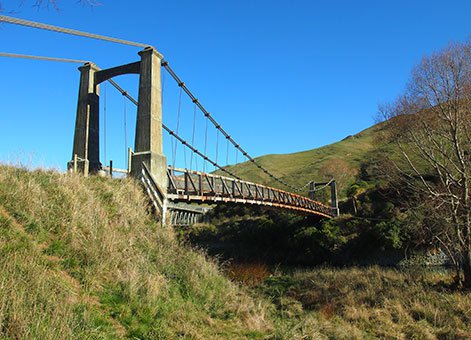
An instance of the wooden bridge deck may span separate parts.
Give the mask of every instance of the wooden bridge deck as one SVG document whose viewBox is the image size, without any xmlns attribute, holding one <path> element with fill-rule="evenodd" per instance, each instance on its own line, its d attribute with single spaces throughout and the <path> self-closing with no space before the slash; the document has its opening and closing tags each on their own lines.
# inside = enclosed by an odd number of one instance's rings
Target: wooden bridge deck
<svg viewBox="0 0 471 340">
<path fill-rule="evenodd" d="M 332 208 L 319 202 L 313 200 L 306 197 L 271 187 L 232 178 L 190 170 L 169 167 L 167 171 L 168 180 L 167 197 L 170 201 L 178 202 L 211 203 L 225 202 L 270 206 L 282 208 L 330 218 L 335 215 Z"/>
</svg>

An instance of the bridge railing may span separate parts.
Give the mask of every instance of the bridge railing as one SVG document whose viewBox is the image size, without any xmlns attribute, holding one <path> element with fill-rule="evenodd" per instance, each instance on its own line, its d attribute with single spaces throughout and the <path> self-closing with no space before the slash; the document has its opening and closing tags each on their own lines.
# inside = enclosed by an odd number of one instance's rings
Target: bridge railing
<svg viewBox="0 0 471 340">
<path fill-rule="evenodd" d="M 166 208 L 165 205 L 165 196 L 163 190 L 158 186 L 153 177 L 151 173 L 145 163 L 142 163 L 141 177 L 141 181 L 143 184 L 154 206 L 154 208 L 162 214 L 162 220 L 165 220 L 163 215 Z"/>
<path fill-rule="evenodd" d="M 167 197 L 172 200 L 177 201 L 216 202 L 228 202 L 254 204 L 280 207 L 328 217 L 334 216 L 332 208 L 319 202 L 306 197 L 275 188 L 237 179 L 206 173 L 185 169 L 168 167 L 167 173 L 168 177 L 168 184 Z"/>
</svg>

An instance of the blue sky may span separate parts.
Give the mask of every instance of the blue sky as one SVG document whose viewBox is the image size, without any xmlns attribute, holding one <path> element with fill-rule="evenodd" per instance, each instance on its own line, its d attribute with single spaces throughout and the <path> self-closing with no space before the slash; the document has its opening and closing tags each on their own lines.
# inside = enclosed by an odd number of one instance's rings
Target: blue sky
<svg viewBox="0 0 471 340">
<path fill-rule="evenodd" d="M 140 42 L 155 46 L 205 106 L 237 141 L 253 156 L 274 153 L 288 153 L 310 149 L 337 141 L 372 125 L 378 104 L 392 99 L 405 87 L 411 68 L 424 56 L 442 48 L 452 41 L 464 41 L 471 34 L 471 2 L 454 0 L 444 1 L 424 0 L 410 1 L 306 1 L 256 0 L 218 1 L 140 1 L 102 0 L 102 6 L 91 8 L 77 5 L 75 1 L 63 0 L 59 2 L 60 11 L 32 8 L 29 0 L 20 8 L 15 7 L 16 1 L 3 1 L 5 6 L 17 17 Z M 79 75 L 76 64 L 0 58 L 0 136 L 0 161 L 63 169 L 71 156 Z M 0 51 L 7 52 L 89 60 L 104 68 L 137 61 L 139 48 L 69 36 L 28 28 L 4 24 L 0 28 Z M 113 159 L 116 166 L 124 167 L 124 100 L 111 86 L 101 88 L 102 122 L 102 159 L 104 163 L 104 100 L 106 96 L 106 160 Z M 176 128 L 178 90 L 168 75 L 165 80 L 164 109 L 164 123 Z M 183 100 L 180 133 L 191 140 L 193 117 L 192 103 Z M 126 142 L 133 147 L 135 108 L 126 103 Z M 117 82 L 137 97 L 137 76 L 130 75 L 116 78 Z M 196 122 L 198 148 L 203 149 L 204 123 L 200 116 Z M 215 131 L 210 129 L 208 152 L 215 159 Z M 218 158 L 223 164 L 226 160 L 226 143 L 220 142 Z M 171 141 L 165 137 L 165 151 L 171 164 Z M 181 145 L 176 165 L 185 166 Z M 227 162 L 235 162 L 235 153 L 231 151 Z"/>
</svg>

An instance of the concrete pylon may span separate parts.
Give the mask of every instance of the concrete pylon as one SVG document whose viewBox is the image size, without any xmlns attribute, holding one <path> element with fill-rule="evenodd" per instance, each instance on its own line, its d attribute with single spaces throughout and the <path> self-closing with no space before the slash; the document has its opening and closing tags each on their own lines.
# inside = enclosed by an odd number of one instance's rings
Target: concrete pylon
<svg viewBox="0 0 471 340">
<path fill-rule="evenodd" d="M 310 181 L 309 184 L 309 197 L 311 200 L 315 200 L 315 189 L 316 191 L 315 183 L 314 181 Z"/>
<path fill-rule="evenodd" d="M 134 153 L 131 164 L 131 174 L 138 178 L 141 176 L 142 164 L 144 162 L 150 171 L 156 183 L 162 191 L 162 195 L 166 195 L 167 185 L 167 159 L 163 153 L 162 118 L 162 101 L 161 78 L 161 61 L 163 57 L 153 47 L 148 47 L 139 53 L 141 57 L 138 102 L 138 108 L 136 122 L 135 142 Z"/>
<path fill-rule="evenodd" d="M 336 181 L 334 180 L 332 180 L 330 184 L 331 190 L 331 208 L 334 215 L 335 216 L 339 216 L 339 210 L 337 196 L 337 190 Z"/>
<path fill-rule="evenodd" d="M 96 85 L 94 79 L 95 73 L 100 70 L 94 63 L 87 63 L 78 68 L 81 72 L 77 110 L 72 157 L 72 161 L 67 164 L 69 169 L 74 168 L 73 160 L 77 159 L 76 169 L 88 175 L 88 171 L 95 173 L 101 168 L 101 164 L 99 160 L 99 85 Z"/>
</svg>

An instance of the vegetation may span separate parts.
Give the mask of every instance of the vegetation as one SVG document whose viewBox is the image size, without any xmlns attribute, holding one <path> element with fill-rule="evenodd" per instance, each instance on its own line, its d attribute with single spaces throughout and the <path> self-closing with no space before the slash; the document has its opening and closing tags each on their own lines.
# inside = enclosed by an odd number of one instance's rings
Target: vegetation
<svg viewBox="0 0 471 340">
<path fill-rule="evenodd" d="M 442 249 L 456 268 L 456 280 L 466 288 L 471 288 L 471 144 L 470 136 L 471 109 L 471 44 L 455 44 L 429 57 L 425 57 L 415 68 L 405 92 L 394 103 L 382 106 L 380 112 L 384 122 L 340 142 L 318 149 L 287 155 L 270 155 L 259 158 L 259 162 L 270 169 L 277 169 L 277 174 L 293 185 L 301 186 L 311 180 L 320 181 L 335 177 L 339 184 L 340 196 L 343 200 L 340 211 L 352 215 L 333 221 L 334 229 L 342 229 L 341 236 L 347 239 L 347 247 L 358 240 L 358 235 L 372 235 L 370 241 L 381 240 L 375 243 L 380 250 L 388 242 L 394 249 L 401 249 L 405 252 L 409 249 Z M 231 167 L 231 171 L 256 181 L 276 186 L 277 184 L 256 173 L 254 167 L 247 163 Z M 355 246 L 354 256 L 359 257 L 362 250 L 371 251 L 368 241 L 360 247 Z M 317 198 L 325 202 L 328 196 L 320 194 Z M 337 239 L 335 245 L 339 244 L 344 239 Z"/>
<path fill-rule="evenodd" d="M 398 212 L 399 208 L 384 198 L 386 193 L 377 189 L 369 189 L 357 197 L 358 216 L 344 215 L 336 219 L 324 220 L 315 217 L 296 215 L 263 207 L 220 206 L 216 208 L 210 213 L 208 222 L 179 229 L 179 234 L 182 239 L 187 240 L 192 244 L 205 248 L 211 254 L 226 259 L 232 259 L 236 261 L 251 262 L 255 259 L 268 264 L 313 265 L 325 264 L 338 265 L 351 265 L 355 264 L 368 265 L 374 264 L 395 265 L 409 255 L 406 249 L 415 246 L 408 228 L 415 222 Z M 347 212 L 350 203 L 346 202 L 342 209 Z"/>
<path fill-rule="evenodd" d="M 9 3 L 8 6 L 4 6 L 2 1 L 0 1 L 0 14 L 6 12 L 16 11 L 22 7 L 26 5 L 30 5 L 35 8 L 40 9 L 46 8 L 47 9 L 52 8 L 57 11 L 60 9 L 60 0 L 37 0 L 31 1 L 23 0 L 19 0 L 13 4 Z M 83 6 L 88 6 L 92 7 L 101 5 L 100 1 L 92 0 L 78 0 L 75 2 Z"/>
<path fill-rule="evenodd" d="M 343 200 L 340 205 L 343 216 L 328 220 L 276 211 L 266 207 L 226 206 L 213 209 L 208 222 L 176 231 L 159 225 L 146 209 L 148 202 L 137 182 L 125 179 L 85 178 L 75 175 L 0 166 L 0 338 L 143 338 L 268 338 L 281 339 L 304 338 L 416 338 L 465 339 L 471 337 L 471 296 L 467 290 L 471 284 L 471 220 L 469 115 L 471 87 L 470 46 L 465 44 L 453 46 L 423 61 L 415 70 L 407 94 L 382 110 L 389 120 L 339 142 L 322 148 L 289 155 L 270 155 L 258 158 L 259 162 L 292 184 L 301 186 L 312 180 L 337 179 Z M 410 249 L 445 251 L 457 269 L 455 273 L 419 268 L 388 269 L 368 266 L 374 264 L 394 265 L 409 255 Z M 236 174 L 257 182 L 276 185 L 246 162 L 230 168 Z M 221 258 L 254 263 L 224 263 L 223 268 L 230 280 L 222 274 L 218 264 L 187 243 L 204 247 Z M 328 265 L 332 267 L 312 267 L 308 270 L 285 270 L 279 264 Z"/>
<path fill-rule="evenodd" d="M 415 205 L 419 206 L 424 201 L 434 208 L 428 212 L 435 218 L 435 223 L 430 219 L 424 224 L 416 226 L 424 231 L 423 236 L 445 250 L 457 269 L 457 279 L 467 288 L 471 288 L 471 113 L 471 43 L 453 45 L 429 57 L 424 58 L 414 70 L 406 91 L 395 102 L 382 108 L 382 114 L 387 120 L 389 140 L 396 145 L 404 161 L 401 165 L 391 159 L 389 178 L 395 176 L 404 184 L 402 190 L 414 193 L 418 199 Z"/>
<path fill-rule="evenodd" d="M 368 153 L 374 149 L 376 136 L 383 129 L 383 125 L 379 124 L 367 129 L 355 135 L 347 137 L 339 142 L 316 149 L 290 154 L 267 155 L 256 158 L 257 162 L 271 171 L 280 178 L 297 187 L 301 187 L 313 180 L 317 182 L 328 181 L 333 177 L 336 178 L 339 191 L 341 197 L 345 197 L 347 188 L 349 184 L 354 181 L 362 164 L 368 160 Z M 262 183 L 270 186 L 279 187 L 279 183 L 270 178 L 264 173 L 257 168 L 250 162 L 246 162 L 228 167 L 229 170 L 242 178 L 258 183 Z"/>
<path fill-rule="evenodd" d="M 421 269 L 400 272 L 394 269 L 371 267 L 369 268 L 344 268 L 340 269 L 322 268 L 296 271 L 288 274 L 275 273 L 253 289 L 270 298 L 276 306 L 278 320 L 285 320 L 276 331 L 278 338 L 289 339 L 299 338 L 318 339 L 371 339 L 376 338 L 399 339 L 468 339 L 471 335 L 471 295 L 449 290 L 450 277 L 447 273 L 433 272 Z"/>
<path fill-rule="evenodd" d="M 215 338 L 260 337 L 272 328 L 263 303 L 255 301 L 220 274 L 215 264 L 200 253 L 178 244 L 172 230 L 158 225 L 146 211 L 147 203 L 140 187 L 131 180 L 112 180 L 95 177 L 86 179 L 78 176 L 39 171 L 30 172 L 23 169 L 0 166 L 0 338 L 14 339 L 23 338 L 55 339 L 59 336 L 63 338 L 174 338 L 179 337 L 202 338 Z"/>
<path fill-rule="evenodd" d="M 453 290 L 449 275 L 417 270 L 405 273 L 376 267 L 341 269 L 321 268 L 287 273 L 258 264 L 248 269 L 241 265 L 231 267 L 233 280 L 251 280 L 250 288 L 242 287 L 223 276 L 215 263 L 199 252 L 177 242 L 173 230 L 157 225 L 145 209 L 147 203 L 141 189 L 134 181 L 93 178 L 0 166 L 0 337 L 8 339 L 25 338 L 143 338 L 272 338 L 276 339 L 313 338 L 416 337 L 466 338 L 471 335 L 469 312 L 471 306 L 470 295 Z"/>
</svg>

